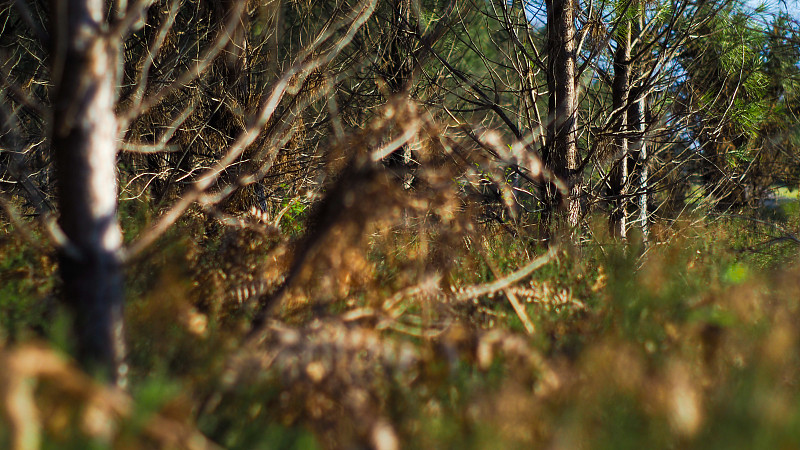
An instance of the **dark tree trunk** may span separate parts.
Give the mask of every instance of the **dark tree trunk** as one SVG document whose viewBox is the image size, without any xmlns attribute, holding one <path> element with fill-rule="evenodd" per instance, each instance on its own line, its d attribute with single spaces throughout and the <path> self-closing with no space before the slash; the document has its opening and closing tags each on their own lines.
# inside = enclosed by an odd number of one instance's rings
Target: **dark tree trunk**
<svg viewBox="0 0 800 450">
<path fill-rule="evenodd" d="M 610 232 L 613 237 L 620 239 L 626 239 L 628 213 L 627 212 L 626 187 L 628 179 L 629 149 L 627 136 L 629 119 L 628 114 L 628 101 L 630 93 L 631 58 L 631 27 L 627 19 L 623 17 L 621 25 L 618 29 L 617 46 L 614 57 L 614 79 L 612 89 L 612 111 L 616 118 L 614 122 L 614 157 L 609 179 L 610 209 L 609 222 Z"/>
<path fill-rule="evenodd" d="M 58 189 L 59 223 L 68 240 L 68 245 L 60 253 L 60 266 L 64 300 L 74 309 L 79 361 L 91 372 L 116 382 L 124 380 L 124 345 L 122 311 L 123 302 L 122 273 L 118 258 L 122 237 L 117 217 L 117 196 L 116 163 L 118 126 L 115 114 L 120 46 L 118 39 L 107 37 L 103 30 L 104 0 L 71 0 L 53 3 L 54 20 L 57 29 L 52 60 L 55 103 L 52 126 L 52 143 L 55 155 Z"/>
<path fill-rule="evenodd" d="M 581 211 L 580 202 L 580 176 L 577 172 L 579 161 L 576 140 L 576 106 L 574 76 L 575 70 L 575 49 L 574 7 L 571 0 L 547 0 L 547 39 L 548 69 L 547 78 L 550 95 L 547 129 L 547 145 L 544 150 L 544 159 L 547 166 L 570 186 L 568 199 L 563 199 L 559 193 L 551 188 L 547 188 L 545 203 L 546 209 L 544 220 L 545 231 L 548 235 L 554 229 L 577 226 Z"/>
</svg>

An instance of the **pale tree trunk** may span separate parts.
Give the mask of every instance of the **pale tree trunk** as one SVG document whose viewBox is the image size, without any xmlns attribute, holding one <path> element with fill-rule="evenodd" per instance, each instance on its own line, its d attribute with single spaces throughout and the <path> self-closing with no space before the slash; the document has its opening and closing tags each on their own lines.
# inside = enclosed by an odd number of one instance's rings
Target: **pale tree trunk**
<svg viewBox="0 0 800 450">
<path fill-rule="evenodd" d="M 618 116 L 614 121 L 614 145 L 615 155 L 609 177 L 610 191 L 610 207 L 609 224 L 611 235 L 619 239 L 625 239 L 626 235 L 628 214 L 627 210 L 628 202 L 625 197 L 628 178 L 628 138 L 627 138 L 629 118 L 627 105 L 630 93 L 631 57 L 631 29 L 630 22 L 623 17 L 618 31 L 617 46 L 614 57 L 614 79 L 612 89 L 612 112 Z"/>
<path fill-rule="evenodd" d="M 91 372 L 116 383 L 124 380 L 125 367 L 123 363 L 124 349 L 122 310 L 123 297 L 121 268 L 118 258 L 122 237 L 117 217 L 116 142 L 118 127 L 115 112 L 120 46 L 118 38 L 107 38 L 103 31 L 104 0 L 70 0 L 53 2 L 55 33 L 52 69 L 55 99 L 52 126 L 52 144 L 55 156 L 58 188 L 59 223 L 68 240 L 68 244 L 60 253 L 60 266 L 64 300 L 74 309 L 79 361 Z"/>
<path fill-rule="evenodd" d="M 636 138 L 631 141 L 631 149 L 636 157 L 638 172 L 638 179 L 634 182 L 637 184 L 638 194 L 637 200 L 639 212 L 638 220 L 642 235 L 642 242 L 646 249 L 649 239 L 648 206 L 648 183 L 649 173 L 647 163 L 647 148 L 645 140 L 645 114 L 647 102 L 646 96 L 642 96 L 639 100 L 633 103 L 629 112 L 632 126 L 636 132 Z"/>
<path fill-rule="evenodd" d="M 646 249 L 649 238 L 648 207 L 648 183 L 649 173 L 647 163 L 647 148 L 645 136 L 646 124 L 646 119 L 647 97 L 643 95 L 636 101 L 632 103 L 628 112 L 630 124 L 633 134 L 630 143 L 630 150 L 636 162 L 635 171 L 632 175 L 634 184 L 638 193 L 635 200 L 638 207 L 638 216 L 636 220 L 640 228 L 642 242 Z"/>
<path fill-rule="evenodd" d="M 544 159 L 549 168 L 569 186 L 569 197 L 564 199 L 550 187 L 546 193 L 546 210 L 544 219 L 547 235 L 556 229 L 560 232 L 577 226 L 581 211 L 580 200 L 580 176 L 577 172 L 579 161 L 577 145 L 575 82 L 575 51 L 576 51 L 573 2 L 569 0 L 547 0 L 547 34 L 548 68 L 547 80 L 550 93 L 547 129 L 547 145 L 543 152 Z"/>
<path fill-rule="evenodd" d="M 636 170 L 634 174 L 634 181 L 638 195 L 636 199 L 639 212 L 637 220 L 640 227 L 643 250 L 646 250 L 649 239 L 648 206 L 648 180 L 649 176 L 647 150 L 645 133 L 647 120 L 647 96 L 641 92 L 640 86 L 631 91 L 637 98 L 631 103 L 628 113 L 629 126 L 633 132 L 629 145 L 631 153 L 636 161 Z M 643 18 L 640 12 L 634 23 L 637 35 L 641 31 Z"/>
</svg>

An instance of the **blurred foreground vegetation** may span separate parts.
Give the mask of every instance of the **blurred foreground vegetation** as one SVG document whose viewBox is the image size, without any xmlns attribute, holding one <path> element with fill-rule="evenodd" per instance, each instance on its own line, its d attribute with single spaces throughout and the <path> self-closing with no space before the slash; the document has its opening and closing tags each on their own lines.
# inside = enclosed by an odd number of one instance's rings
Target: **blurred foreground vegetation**
<svg viewBox="0 0 800 450">
<path fill-rule="evenodd" d="M 698 217 L 655 227 L 656 241 L 644 254 L 634 241 L 624 245 L 596 233 L 591 245 L 563 250 L 529 277 L 488 295 L 470 296 L 470 289 L 493 282 L 546 252 L 494 225 L 482 224 L 459 240 L 449 241 L 417 224 L 404 229 L 376 226 L 361 247 L 310 264 L 318 272 L 292 290 L 268 323 L 263 341 L 244 346 L 256 288 L 247 284 L 254 279 L 277 282 L 286 266 L 282 242 L 251 229 L 223 227 L 190 214 L 163 240 L 160 249 L 128 268 L 129 395 L 93 383 L 72 363 L 68 313 L 56 301 L 55 258 L 34 249 L 5 224 L 0 247 L 2 270 L 0 289 L 0 399 L 5 414 L 0 426 L 0 447 L 87 448 L 395 448 L 794 448 L 800 445 L 799 331 L 800 285 L 796 244 L 775 229 L 797 229 L 800 219 L 795 199 L 767 212 L 770 222 L 736 215 Z M 529 334 L 510 301 L 519 302 L 535 330 Z M 438 261 L 436 246 L 447 245 L 445 261 Z M 128 217 L 122 223 L 133 228 L 141 218 Z"/>
</svg>

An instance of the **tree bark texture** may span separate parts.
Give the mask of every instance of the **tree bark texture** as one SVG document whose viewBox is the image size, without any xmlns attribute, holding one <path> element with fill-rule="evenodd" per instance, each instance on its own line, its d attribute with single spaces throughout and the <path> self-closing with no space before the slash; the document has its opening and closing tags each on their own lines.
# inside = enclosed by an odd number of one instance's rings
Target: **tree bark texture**
<svg viewBox="0 0 800 450">
<path fill-rule="evenodd" d="M 79 360 L 89 371 L 105 377 L 114 383 L 124 379 L 125 367 L 123 363 L 124 347 L 122 309 L 123 296 L 121 267 L 118 258 L 122 237 L 117 217 L 116 144 L 118 129 L 115 109 L 120 47 L 118 39 L 107 37 L 104 31 L 104 0 L 53 1 L 54 21 L 56 28 L 52 61 L 55 102 L 52 125 L 52 143 L 55 155 L 58 189 L 59 223 L 69 242 L 59 255 L 64 300 L 74 309 Z"/>
<path fill-rule="evenodd" d="M 636 200 L 638 208 L 638 216 L 637 221 L 640 225 L 643 252 L 647 249 L 649 238 L 648 207 L 648 181 L 649 177 L 647 148 L 646 144 L 647 104 L 647 96 L 641 92 L 643 80 L 632 82 L 631 95 L 635 96 L 629 107 L 628 114 L 629 128 L 633 131 L 629 144 L 629 148 L 636 164 L 632 169 L 634 179 L 632 182 L 638 193 Z M 643 27 L 644 16 L 639 12 L 633 22 L 633 31 L 638 36 Z M 637 80 L 642 70 L 641 64 L 631 65 L 631 80 Z"/>
<path fill-rule="evenodd" d="M 580 202 L 580 176 L 577 172 L 579 161 L 577 145 L 575 82 L 575 54 L 576 48 L 574 18 L 574 5 L 572 0 L 547 0 L 547 39 L 548 69 L 547 78 L 550 95 L 548 104 L 547 143 L 543 156 L 547 166 L 569 186 L 569 196 L 564 200 L 559 193 L 551 189 L 546 192 L 546 208 L 545 227 L 551 229 L 577 226 L 581 211 Z M 556 224 L 552 223 L 555 217 Z"/>
<path fill-rule="evenodd" d="M 630 23 L 626 18 L 622 18 L 622 22 L 618 28 L 617 47 L 615 51 L 613 66 L 614 70 L 614 78 L 612 88 L 612 111 L 617 118 L 613 121 L 614 141 L 614 157 L 609 178 L 610 209 L 609 222 L 610 232 L 613 237 L 620 239 L 626 239 L 627 222 L 628 216 L 627 211 L 626 188 L 628 177 L 629 154 L 628 129 L 629 118 L 628 109 L 628 102 L 630 93 L 631 57 L 631 30 Z"/>
<path fill-rule="evenodd" d="M 642 245 L 646 248 L 649 238 L 648 207 L 648 181 L 649 175 L 648 166 L 647 149 L 645 138 L 646 123 L 645 118 L 646 104 L 647 100 L 646 96 L 643 96 L 636 101 L 632 103 L 628 112 L 630 125 L 635 132 L 630 144 L 630 149 L 636 160 L 636 170 L 634 183 L 638 192 L 636 200 L 639 212 L 637 220 L 641 230 Z"/>
</svg>

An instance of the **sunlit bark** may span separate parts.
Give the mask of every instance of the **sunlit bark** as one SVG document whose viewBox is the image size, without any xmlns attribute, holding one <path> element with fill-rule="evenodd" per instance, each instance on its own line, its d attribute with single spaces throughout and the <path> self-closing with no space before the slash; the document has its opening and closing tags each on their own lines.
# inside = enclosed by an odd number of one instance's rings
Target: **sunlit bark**
<svg viewBox="0 0 800 450">
<path fill-rule="evenodd" d="M 566 0 L 547 0 L 548 87 L 550 92 L 547 131 L 547 145 L 543 155 L 546 163 L 553 172 L 569 184 L 569 195 L 567 199 L 562 199 L 560 194 L 553 190 L 547 193 L 547 209 L 544 226 L 551 228 L 573 227 L 577 226 L 581 211 L 580 202 L 580 177 L 577 171 L 579 160 L 576 142 L 577 135 L 575 85 L 575 53 L 576 49 L 573 2 Z M 552 223 L 554 217 L 557 223 Z"/>
<path fill-rule="evenodd" d="M 56 26 L 52 64 L 55 99 L 52 127 L 52 143 L 55 155 L 58 186 L 59 223 L 68 241 L 60 256 L 60 267 L 65 301 L 74 308 L 79 355 L 82 364 L 94 372 L 99 372 L 112 381 L 124 379 L 124 349 L 122 311 L 122 273 L 118 259 L 122 238 L 117 216 L 117 194 L 116 165 L 118 124 L 115 113 L 120 46 L 118 39 L 108 37 L 104 31 L 104 2 L 100 0 L 72 0 L 53 3 L 54 19 Z"/>
<path fill-rule="evenodd" d="M 631 27 L 627 19 L 623 18 L 618 30 L 617 45 L 614 57 L 614 79 L 612 89 L 612 112 L 618 117 L 614 122 L 614 140 L 615 158 L 613 162 L 609 178 L 610 190 L 610 210 L 609 223 L 611 235 L 620 239 L 625 239 L 626 235 L 628 215 L 627 211 L 626 188 L 628 176 L 629 144 L 627 135 L 629 119 L 627 106 L 630 93 L 631 57 Z"/>
</svg>

